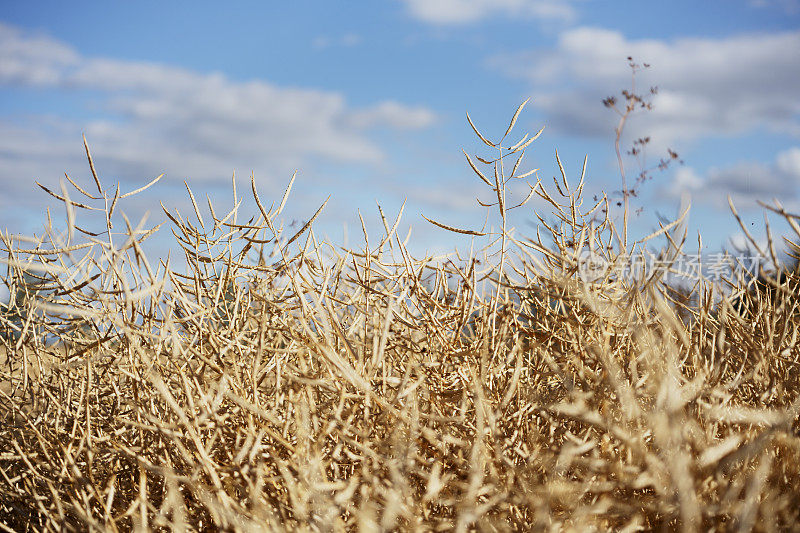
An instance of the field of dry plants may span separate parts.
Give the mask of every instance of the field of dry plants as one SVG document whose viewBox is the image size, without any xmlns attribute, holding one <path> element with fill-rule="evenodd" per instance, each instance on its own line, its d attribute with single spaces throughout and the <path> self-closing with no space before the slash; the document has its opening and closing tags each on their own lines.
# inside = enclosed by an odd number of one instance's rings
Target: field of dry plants
<svg viewBox="0 0 800 533">
<path fill-rule="evenodd" d="M 185 250 L 188 271 L 145 256 L 142 243 L 158 228 L 118 220 L 127 195 L 99 180 L 86 148 L 93 178 L 45 190 L 65 205 L 66 219 L 37 238 L 2 237 L 4 276 L 13 298 L 0 319 L 0 528 L 7 531 L 252 530 L 744 531 L 800 530 L 800 354 L 798 348 L 797 274 L 789 273 L 771 291 L 745 290 L 750 279 L 731 271 L 728 289 L 741 295 L 733 307 L 717 285 L 701 280 L 682 292 L 670 289 L 661 270 L 630 276 L 612 267 L 590 280 L 580 274 L 580 259 L 587 250 L 611 264 L 650 247 L 669 263 L 684 248 L 681 219 L 636 242 L 614 224 L 615 201 L 584 199 L 585 172 L 569 173 L 531 184 L 528 199 L 510 198 L 508 180 L 525 178 L 520 158 L 537 135 L 506 143 L 521 107 L 501 141 L 483 140 L 487 154 L 467 157 L 468 171 L 484 183 L 496 231 L 435 225 L 474 237 L 474 253 L 446 258 L 412 258 L 397 230 L 401 215 L 385 217 L 382 235 L 364 235 L 362 248 L 347 249 L 316 239 L 311 223 L 289 231 L 280 224 L 292 183 L 282 198 L 267 198 L 249 183 L 254 210 L 247 212 L 234 180 L 231 206 L 197 205 L 188 217 L 165 206 L 175 244 Z M 508 211 L 527 208 L 540 228 L 533 239 L 518 238 L 506 222 Z M 796 220 L 777 205 L 771 209 L 787 221 L 800 237 Z M 550 206 L 541 216 L 525 203 Z"/>
</svg>

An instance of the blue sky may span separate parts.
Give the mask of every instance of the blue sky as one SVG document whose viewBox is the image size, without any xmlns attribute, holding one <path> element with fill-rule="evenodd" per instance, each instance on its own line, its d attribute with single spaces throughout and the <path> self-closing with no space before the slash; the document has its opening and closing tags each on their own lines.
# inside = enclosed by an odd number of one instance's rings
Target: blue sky
<svg viewBox="0 0 800 533">
<path fill-rule="evenodd" d="M 57 190 L 64 171 L 83 184 L 91 183 L 80 136 L 86 134 L 102 178 L 132 190 L 163 172 L 166 177 L 154 189 L 122 206 L 133 219 L 150 210 L 150 221 L 163 221 L 159 203 L 189 212 L 183 181 L 187 180 L 198 197 L 210 196 L 218 212 L 230 207 L 230 175 L 235 171 L 245 192 L 252 171 L 264 198 L 278 200 L 293 170 L 300 170 L 286 221 L 307 219 L 328 195 L 333 195 L 317 226 L 320 233 L 341 244 L 346 224 L 351 245 L 359 241 L 358 210 L 377 231 L 377 200 L 391 218 L 406 199 L 405 223 L 414 227 L 412 241 L 419 250 L 446 250 L 457 241 L 420 218 L 420 213 L 452 225 L 477 228 L 484 216 L 474 197 L 490 198 L 466 165 L 461 150 L 487 155 L 468 127 L 465 111 L 490 138 L 502 133 L 517 106 L 528 97 L 532 99 L 515 132 L 546 130 L 526 154 L 527 169 L 538 168 L 545 183 L 558 172 L 553 151 L 557 148 L 571 178 L 578 176 L 584 155 L 588 155 L 587 195 L 620 189 L 612 142 L 616 116 L 602 105 L 602 99 L 631 85 L 626 56 L 653 65 L 636 78 L 640 87 L 659 86 L 652 113 L 632 117 L 625 145 L 641 134 L 652 138 L 648 162 L 654 165 L 669 146 L 686 162 L 646 182 L 633 206 L 644 210 L 630 222 L 634 233 L 650 233 L 660 216 L 675 217 L 682 192 L 692 197 L 691 232 L 700 232 L 710 251 L 742 239 L 726 204 L 729 193 L 758 236 L 764 217 L 754 201 L 779 198 L 788 209 L 800 212 L 800 3 L 796 0 L 725 0 L 653 2 L 578 0 L 400 0 L 377 2 L 237 2 L 222 8 L 215 2 L 6 2 L 0 12 L 0 227 L 17 234 L 40 230 L 48 198 L 34 186 L 36 180 Z M 533 211 L 518 211 L 513 220 L 520 234 L 533 234 Z M 167 240 L 155 242 L 156 253 L 164 252 Z"/>
</svg>

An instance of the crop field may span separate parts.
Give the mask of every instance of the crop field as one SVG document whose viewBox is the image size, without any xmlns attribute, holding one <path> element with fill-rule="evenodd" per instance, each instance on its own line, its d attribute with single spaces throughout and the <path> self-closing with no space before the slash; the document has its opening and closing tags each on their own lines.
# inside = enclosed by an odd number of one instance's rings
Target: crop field
<svg viewBox="0 0 800 533">
<path fill-rule="evenodd" d="M 435 220 L 436 230 L 475 237 L 473 252 L 444 258 L 413 257 L 397 230 L 401 214 L 386 214 L 382 234 L 364 234 L 361 246 L 350 249 L 318 240 L 312 226 L 322 208 L 303 227 L 285 228 L 280 215 L 291 198 L 291 181 L 283 197 L 267 198 L 254 183 L 232 183 L 232 205 L 201 206 L 187 187 L 194 208 L 188 217 L 165 206 L 168 221 L 160 229 L 120 218 L 127 196 L 98 177 L 86 146 L 92 178 L 44 190 L 65 205 L 66 219 L 37 238 L 2 235 L 3 281 L 13 296 L 0 317 L 0 528 L 9 531 L 281 531 L 607 531 L 800 531 L 800 374 L 798 274 L 793 270 L 757 281 L 733 268 L 719 284 L 701 278 L 681 289 L 668 283 L 667 268 L 627 275 L 608 267 L 585 276 L 586 253 L 607 267 L 656 249 L 662 265 L 677 261 L 686 246 L 681 218 L 639 241 L 628 237 L 627 220 L 609 197 L 584 198 L 585 173 L 558 176 L 535 182 L 518 160 L 539 134 L 520 138 L 512 130 L 522 105 L 501 141 L 481 137 L 487 153 L 467 157 L 464 168 L 490 192 L 496 229 L 456 228 Z M 174 234 L 174 248 L 185 252 L 187 270 L 145 255 L 143 242 L 156 231 Z M 540 229 L 529 239 L 517 235 L 507 223 L 511 209 L 527 210 Z M 529 198 L 510 198 L 511 179 L 531 180 Z M 772 215 L 784 218 L 800 240 L 796 218 L 775 204 Z M 256 209 L 245 213 L 242 197 L 249 196 Z"/>
</svg>

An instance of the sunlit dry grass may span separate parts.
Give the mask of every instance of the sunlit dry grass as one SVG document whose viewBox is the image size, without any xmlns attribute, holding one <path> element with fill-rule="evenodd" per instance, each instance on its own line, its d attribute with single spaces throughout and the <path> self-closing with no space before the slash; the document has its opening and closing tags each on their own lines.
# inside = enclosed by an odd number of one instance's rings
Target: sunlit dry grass
<svg viewBox="0 0 800 533">
<path fill-rule="evenodd" d="M 292 185 L 282 199 L 262 198 L 251 181 L 255 212 L 245 214 L 235 181 L 233 206 L 201 208 L 189 190 L 194 209 L 190 219 L 166 208 L 176 243 L 186 252 L 188 274 L 146 257 L 140 244 L 151 234 L 143 225 L 110 226 L 125 200 L 117 188 L 104 188 L 93 167 L 91 186 L 67 185 L 51 193 L 67 206 L 66 226 L 36 239 L 2 238 L 8 272 L 3 279 L 16 299 L 3 314 L 0 387 L 0 522 L 6 530 L 458 530 L 599 530 L 770 531 L 798 529 L 800 469 L 797 284 L 786 284 L 747 316 L 722 301 L 711 283 L 698 283 L 680 307 L 659 274 L 631 278 L 612 270 L 589 283 L 579 274 L 580 258 L 587 249 L 611 262 L 662 241 L 662 259 L 677 258 L 681 247 L 680 220 L 642 242 L 625 245 L 609 216 L 606 198 L 593 205 L 583 202 L 584 172 L 570 179 L 564 169 L 554 183 L 531 183 L 530 196 L 550 207 L 534 240 L 515 237 L 505 215 L 527 200 L 507 198 L 507 181 L 524 175 L 517 160 L 533 139 L 504 143 L 518 114 L 500 143 L 483 138 L 489 154 L 467 162 L 485 185 L 500 229 L 494 233 L 435 222 L 442 230 L 472 234 L 482 250 L 467 257 L 412 258 L 389 216 L 382 235 L 364 235 L 365 246 L 350 251 L 316 239 L 310 222 L 296 233 L 284 231 L 279 220 Z M 82 219 L 101 221 L 97 227 L 81 227 Z"/>
</svg>

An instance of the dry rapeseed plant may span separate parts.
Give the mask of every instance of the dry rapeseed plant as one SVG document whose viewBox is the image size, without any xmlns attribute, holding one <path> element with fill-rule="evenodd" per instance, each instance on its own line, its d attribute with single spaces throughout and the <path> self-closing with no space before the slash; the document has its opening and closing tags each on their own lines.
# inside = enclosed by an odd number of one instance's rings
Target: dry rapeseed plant
<svg viewBox="0 0 800 533">
<path fill-rule="evenodd" d="M 488 205 L 501 220 L 497 234 L 435 225 L 486 240 L 483 253 L 437 261 L 412 257 L 396 233 L 400 218 L 358 250 L 342 250 L 316 239 L 310 222 L 295 234 L 286 234 L 278 219 L 290 193 L 268 208 L 250 180 L 257 212 L 244 216 L 234 180 L 232 209 L 201 211 L 190 189 L 194 218 L 165 210 L 189 267 L 185 274 L 146 258 L 141 243 L 156 230 L 125 222 L 123 233 L 112 231 L 113 214 L 127 194 L 103 187 L 86 148 L 94 181 L 90 191 L 73 182 L 52 194 L 67 207 L 67 228 L 33 239 L 2 237 L 8 270 L 3 280 L 15 296 L 2 318 L 2 374 L 0 378 L 0 522 L 4 530 L 458 530 L 797 530 L 800 472 L 798 314 L 763 305 L 757 322 L 717 308 L 713 286 L 696 285 L 690 320 L 679 320 L 659 274 L 629 278 L 612 269 L 589 281 L 580 274 L 581 258 L 588 249 L 610 265 L 642 249 L 644 242 L 624 245 L 603 200 L 586 208 L 583 201 L 585 168 L 573 187 L 559 159 L 560 176 L 550 188 L 537 181 L 524 201 L 513 203 L 506 189 L 534 136 L 504 147 L 521 107 L 501 141 L 492 142 L 474 130 L 495 156 L 466 160 L 493 196 Z M 505 216 L 532 197 L 550 206 L 552 217 L 541 216 L 535 240 L 517 239 Z M 662 257 L 675 258 L 680 251 L 679 220 L 650 237 L 668 240 Z M 77 213 L 100 216 L 99 227 L 81 227 Z"/>
</svg>

